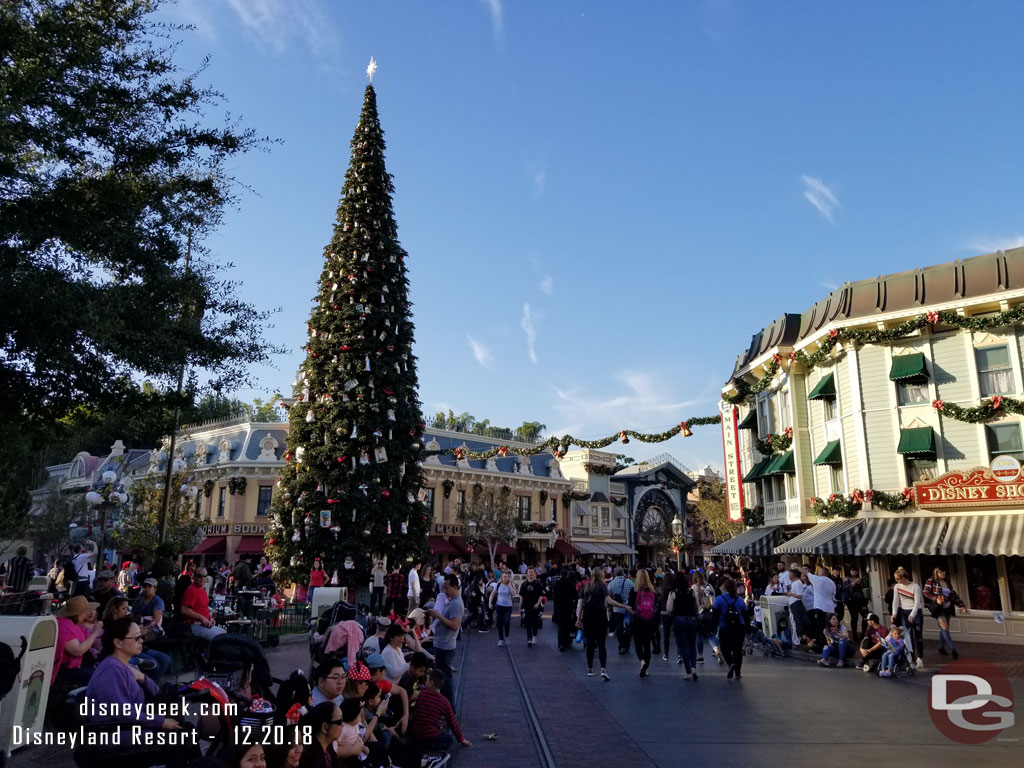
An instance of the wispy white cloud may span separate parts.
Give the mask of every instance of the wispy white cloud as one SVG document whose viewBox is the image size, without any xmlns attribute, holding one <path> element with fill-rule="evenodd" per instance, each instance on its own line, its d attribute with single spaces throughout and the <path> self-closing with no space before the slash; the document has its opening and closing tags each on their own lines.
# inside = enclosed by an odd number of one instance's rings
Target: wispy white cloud
<svg viewBox="0 0 1024 768">
<path fill-rule="evenodd" d="M 504 39 L 503 0 L 483 0 L 484 5 L 487 7 L 491 18 L 493 36 L 495 44 L 500 46 Z"/>
<path fill-rule="evenodd" d="M 996 237 L 986 236 L 978 237 L 970 241 L 966 244 L 966 248 L 977 254 L 993 253 L 999 250 L 1005 250 L 1015 248 L 1024 247 L 1024 235 L 1018 234 L 1001 237 Z"/>
<path fill-rule="evenodd" d="M 626 390 L 622 393 L 608 398 L 595 397 L 582 393 L 579 388 L 569 389 L 555 389 L 555 401 L 553 406 L 565 423 L 586 424 L 585 428 L 597 434 L 604 428 L 649 428 L 679 421 L 691 415 L 685 410 L 695 406 L 714 402 L 717 398 L 712 387 L 707 396 L 679 400 L 655 373 L 623 372 L 617 377 Z"/>
<path fill-rule="evenodd" d="M 819 285 L 824 288 L 831 292 L 838 291 L 839 285 L 831 281 L 823 280 L 825 281 L 819 281 Z"/>
<path fill-rule="evenodd" d="M 165 12 L 176 20 L 192 26 L 200 37 L 208 41 L 216 40 L 215 24 L 212 17 L 210 4 L 204 0 L 178 0 L 178 2 L 167 6 Z"/>
<path fill-rule="evenodd" d="M 524 303 L 521 321 L 521 326 L 526 335 L 527 341 L 528 356 L 533 363 L 537 364 L 538 360 L 535 348 L 536 336 L 536 331 L 535 320 L 538 316 L 532 309 L 529 303 Z"/>
<path fill-rule="evenodd" d="M 308 50 L 320 61 L 334 66 L 338 66 L 340 45 L 335 32 L 337 26 L 330 20 L 328 6 L 321 0 L 304 0 L 300 3 L 289 0 L 227 0 L 227 4 L 246 32 L 266 50 L 277 56 L 294 47 Z"/>
<path fill-rule="evenodd" d="M 467 336 L 468 342 L 474 357 L 479 364 L 483 367 L 489 369 L 493 363 L 493 356 L 489 348 L 471 336 Z"/>
<path fill-rule="evenodd" d="M 805 199 L 815 207 L 821 215 L 829 221 L 833 223 L 835 211 L 841 207 L 839 200 L 831 189 L 820 179 L 802 174 L 801 179 L 804 187 L 803 192 Z"/>
<path fill-rule="evenodd" d="M 544 275 L 540 283 L 540 290 L 545 294 L 550 296 L 553 292 L 553 278 L 549 275 Z"/>
<path fill-rule="evenodd" d="M 530 164 L 528 172 L 533 188 L 533 193 L 535 197 L 539 197 L 543 195 L 546 189 L 547 175 L 545 162 L 538 161 Z"/>
</svg>

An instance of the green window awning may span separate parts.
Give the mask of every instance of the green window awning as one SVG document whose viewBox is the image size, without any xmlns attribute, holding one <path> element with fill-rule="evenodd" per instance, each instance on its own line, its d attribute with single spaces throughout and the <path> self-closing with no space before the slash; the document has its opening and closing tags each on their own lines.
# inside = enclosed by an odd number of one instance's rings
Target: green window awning
<svg viewBox="0 0 1024 768">
<path fill-rule="evenodd" d="M 920 455 L 927 454 L 932 456 L 936 454 L 934 431 L 932 427 L 901 429 L 900 438 L 897 450 L 898 453 L 908 455 Z"/>
<path fill-rule="evenodd" d="M 745 483 L 753 482 L 762 476 L 765 468 L 772 462 L 772 458 L 770 457 L 759 461 L 743 478 L 742 482 Z"/>
<path fill-rule="evenodd" d="M 752 408 L 744 418 L 738 423 L 738 429 L 758 429 L 756 408 Z"/>
<path fill-rule="evenodd" d="M 917 379 L 926 379 L 928 376 L 923 352 L 907 355 L 901 355 L 893 358 L 890 373 L 890 380 L 895 381 L 899 381 Z"/>
<path fill-rule="evenodd" d="M 840 444 L 840 440 L 835 440 L 828 443 L 822 451 L 814 461 L 814 465 L 840 465 L 843 463 Z"/>
<path fill-rule="evenodd" d="M 822 378 L 806 397 L 809 400 L 836 398 L 836 392 L 833 373 L 830 373 Z"/>
<path fill-rule="evenodd" d="M 793 452 L 794 451 L 790 450 L 771 459 L 769 464 L 762 473 L 762 476 L 766 476 L 783 473 L 795 473 L 795 464 Z"/>
</svg>

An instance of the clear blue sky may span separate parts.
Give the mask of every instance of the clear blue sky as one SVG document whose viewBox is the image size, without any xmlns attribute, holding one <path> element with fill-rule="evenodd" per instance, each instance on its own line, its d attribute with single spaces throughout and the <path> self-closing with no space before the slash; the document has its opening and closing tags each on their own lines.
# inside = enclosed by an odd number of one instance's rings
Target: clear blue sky
<svg viewBox="0 0 1024 768">
<path fill-rule="evenodd" d="M 234 173 L 254 189 L 209 244 L 220 259 L 234 261 L 243 296 L 261 307 L 282 306 L 269 337 L 295 351 L 256 373 L 260 391 L 287 391 L 301 357 L 306 321 L 332 226 L 371 54 L 380 64 L 375 79 L 401 241 L 410 255 L 421 398 L 426 414 L 448 407 L 509 426 L 536 419 L 555 432 L 595 437 L 620 428 L 665 429 L 685 417 L 714 414 L 719 390 L 752 334 L 784 312 L 799 312 L 844 282 L 1024 244 L 1023 126 L 1024 122 L 1024 4 L 1017 2 L 695 2 L 625 3 L 531 0 L 360 3 L 317 0 L 184 0 L 161 11 L 163 18 L 194 23 L 177 56 L 186 69 L 212 54 L 204 78 L 228 96 L 227 110 L 284 145 L 239 160 Z M 660 445 L 629 444 L 637 459 L 667 450 L 689 466 L 722 465 L 719 431 L 705 427 Z"/>
</svg>

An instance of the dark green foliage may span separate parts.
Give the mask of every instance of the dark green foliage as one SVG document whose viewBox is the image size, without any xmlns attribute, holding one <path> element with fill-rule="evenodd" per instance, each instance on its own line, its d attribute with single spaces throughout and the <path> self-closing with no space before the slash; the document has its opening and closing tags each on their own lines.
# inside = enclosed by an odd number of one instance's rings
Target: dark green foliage
<svg viewBox="0 0 1024 768">
<path fill-rule="evenodd" d="M 296 385 L 297 402 L 291 406 L 287 461 L 272 508 L 272 528 L 268 535 L 269 552 L 277 563 L 278 579 L 305 581 L 315 556 L 322 556 L 328 572 L 337 569 L 344 584 L 365 584 L 373 554 L 399 559 L 424 553 L 428 523 L 426 507 L 416 499 L 421 485 L 422 432 L 411 316 L 404 252 L 399 243 L 391 204 L 392 183 L 384 162 L 384 141 L 378 118 L 374 90 L 368 86 L 352 144 L 352 152 L 332 238 L 325 250 L 325 261 L 308 327 L 307 354 Z M 321 512 L 326 511 L 335 530 L 320 525 Z"/>
</svg>

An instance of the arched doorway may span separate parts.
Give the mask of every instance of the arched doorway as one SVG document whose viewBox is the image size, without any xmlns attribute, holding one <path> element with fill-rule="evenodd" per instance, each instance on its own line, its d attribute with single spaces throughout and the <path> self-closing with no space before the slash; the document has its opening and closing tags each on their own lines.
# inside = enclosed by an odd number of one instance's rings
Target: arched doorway
<svg viewBox="0 0 1024 768">
<path fill-rule="evenodd" d="M 633 520 L 634 543 L 640 562 L 656 563 L 659 552 L 663 553 L 669 549 L 672 535 L 671 522 L 678 512 L 678 507 L 669 494 L 659 488 L 652 488 L 643 493 L 637 504 Z"/>
</svg>

